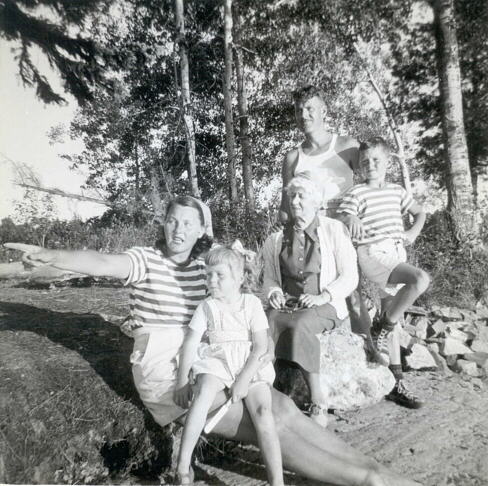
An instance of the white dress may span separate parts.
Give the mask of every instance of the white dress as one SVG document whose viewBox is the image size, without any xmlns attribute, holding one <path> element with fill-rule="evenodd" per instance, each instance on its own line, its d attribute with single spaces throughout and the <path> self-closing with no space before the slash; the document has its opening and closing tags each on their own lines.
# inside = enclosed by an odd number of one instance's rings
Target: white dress
<svg viewBox="0 0 488 486">
<path fill-rule="evenodd" d="M 226 387 L 230 387 L 237 377 L 248 359 L 252 345 L 252 332 L 269 329 L 268 322 L 261 303 L 257 297 L 251 294 L 243 294 L 237 308 L 231 308 L 216 299 L 208 298 L 198 306 L 190 323 L 189 327 L 198 332 L 205 333 L 209 342 L 202 342 L 198 349 L 198 356 L 192 367 L 193 375 L 204 374 L 210 374 L 219 378 Z M 273 365 L 269 362 L 263 365 L 252 379 L 252 383 L 265 382 L 272 386 L 275 376 Z"/>
</svg>

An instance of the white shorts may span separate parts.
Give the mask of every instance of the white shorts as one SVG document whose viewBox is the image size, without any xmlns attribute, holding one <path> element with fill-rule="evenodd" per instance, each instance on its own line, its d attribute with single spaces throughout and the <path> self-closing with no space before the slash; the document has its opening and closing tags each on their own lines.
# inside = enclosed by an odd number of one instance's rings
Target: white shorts
<svg viewBox="0 0 488 486">
<path fill-rule="evenodd" d="M 186 333 L 186 328 L 176 327 L 163 329 L 136 332 L 133 352 L 131 356 L 132 369 L 135 386 L 144 404 L 149 410 L 158 424 L 164 426 L 188 412 L 175 404 L 173 400 L 173 393 L 175 389 L 179 355 Z"/>
<path fill-rule="evenodd" d="M 405 284 L 388 284 L 388 280 L 392 272 L 399 264 L 407 261 L 405 249 L 401 240 L 386 239 L 381 241 L 369 244 L 358 246 L 357 250 L 358 260 L 362 273 L 371 281 L 377 284 L 380 288 L 380 297 L 383 298 L 396 295 L 397 291 Z"/>
</svg>

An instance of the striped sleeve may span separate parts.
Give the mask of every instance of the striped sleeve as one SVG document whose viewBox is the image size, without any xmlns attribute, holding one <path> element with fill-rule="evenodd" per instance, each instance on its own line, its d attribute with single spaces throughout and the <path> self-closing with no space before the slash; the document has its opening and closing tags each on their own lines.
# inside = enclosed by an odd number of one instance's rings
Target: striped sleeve
<svg viewBox="0 0 488 486">
<path fill-rule="evenodd" d="M 349 190 L 343 197 L 338 209 L 338 212 L 341 212 L 358 216 L 359 212 L 359 205 L 360 203 L 358 197 L 354 194 L 352 190 Z"/>
<path fill-rule="evenodd" d="M 414 203 L 414 201 L 411 195 L 404 188 L 400 186 L 401 194 L 401 213 L 405 215 Z"/>
<path fill-rule="evenodd" d="M 138 283 L 144 280 L 146 276 L 147 272 L 147 257 L 145 253 L 144 248 L 140 247 L 135 247 L 128 250 L 124 253 L 128 255 L 130 259 L 130 268 L 129 275 L 127 279 L 124 284 L 125 286 Z"/>
</svg>

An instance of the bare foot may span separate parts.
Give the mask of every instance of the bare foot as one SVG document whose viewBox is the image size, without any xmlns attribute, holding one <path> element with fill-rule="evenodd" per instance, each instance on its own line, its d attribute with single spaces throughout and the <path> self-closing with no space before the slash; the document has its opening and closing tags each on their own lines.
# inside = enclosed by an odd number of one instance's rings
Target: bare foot
<svg viewBox="0 0 488 486">
<path fill-rule="evenodd" d="M 387 473 L 383 471 L 379 472 L 371 471 L 366 477 L 364 481 L 361 486 L 422 486 L 421 483 L 405 478 L 395 474 L 388 471 Z"/>
<path fill-rule="evenodd" d="M 372 471 L 373 472 L 369 472 L 361 486 L 394 486 L 394 484 L 389 482 L 385 481 L 379 473 Z"/>
<path fill-rule="evenodd" d="M 404 477 L 396 474 L 390 471 L 387 473 L 381 473 L 381 477 L 385 478 L 387 486 L 424 486 L 418 482 Z"/>
</svg>

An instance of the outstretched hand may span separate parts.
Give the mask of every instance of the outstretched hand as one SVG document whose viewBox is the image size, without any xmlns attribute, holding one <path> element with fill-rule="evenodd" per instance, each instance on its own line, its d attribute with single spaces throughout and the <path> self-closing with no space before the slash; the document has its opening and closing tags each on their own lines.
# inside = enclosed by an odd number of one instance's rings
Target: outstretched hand
<svg viewBox="0 0 488 486">
<path fill-rule="evenodd" d="M 52 252 L 40 246 L 20 243 L 5 243 L 3 246 L 10 249 L 17 250 L 23 252 L 22 261 L 29 266 L 37 267 L 51 263 L 52 259 Z"/>
</svg>

